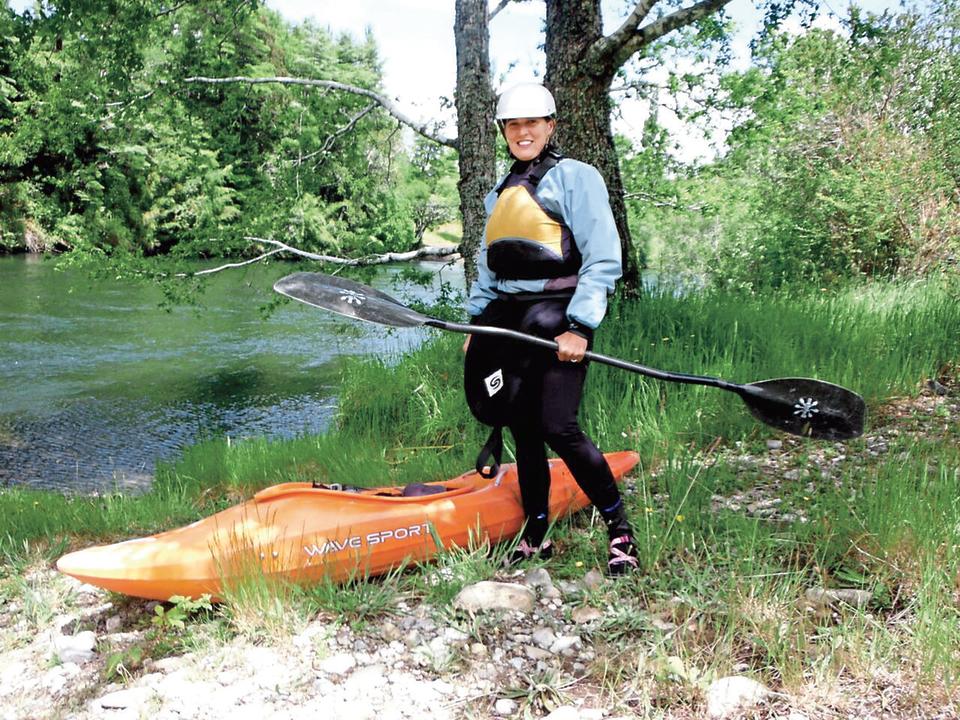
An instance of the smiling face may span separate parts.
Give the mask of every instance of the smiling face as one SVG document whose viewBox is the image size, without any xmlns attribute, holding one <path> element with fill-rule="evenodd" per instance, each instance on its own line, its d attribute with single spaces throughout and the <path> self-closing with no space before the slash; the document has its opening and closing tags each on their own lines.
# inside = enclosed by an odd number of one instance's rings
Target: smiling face
<svg viewBox="0 0 960 720">
<path fill-rule="evenodd" d="M 539 118 L 514 118 L 506 120 L 503 131 L 511 154 L 519 160 L 524 161 L 532 160 L 538 157 L 550 139 L 556 127 L 555 119 Z"/>
</svg>

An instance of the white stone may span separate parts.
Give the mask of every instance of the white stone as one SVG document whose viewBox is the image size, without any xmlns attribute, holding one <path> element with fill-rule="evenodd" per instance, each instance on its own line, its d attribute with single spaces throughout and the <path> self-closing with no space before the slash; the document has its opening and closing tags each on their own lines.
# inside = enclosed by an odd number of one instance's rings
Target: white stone
<svg viewBox="0 0 960 720">
<path fill-rule="evenodd" d="M 581 638 L 576 635 L 564 635 L 558 637 L 549 648 L 552 653 L 559 654 L 567 654 L 580 647 L 582 643 Z"/>
<path fill-rule="evenodd" d="M 544 720 L 579 720 L 579 712 L 574 706 L 561 706 L 545 716 Z"/>
<path fill-rule="evenodd" d="M 463 588 L 453 602 L 455 608 L 472 612 L 491 610 L 512 610 L 524 613 L 529 613 L 533 610 L 536 599 L 535 593 L 528 587 L 516 584 L 490 581 L 482 581 Z"/>
<path fill-rule="evenodd" d="M 105 626 L 106 634 L 112 634 L 118 632 L 122 625 L 122 618 L 118 615 L 114 615 L 106 619 Z"/>
<path fill-rule="evenodd" d="M 534 644 L 543 649 L 550 649 L 553 644 L 557 641 L 557 636 L 550 628 L 539 628 L 533 633 L 532 638 Z"/>
<path fill-rule="evenodd" d="M 97 642 L 96 634 L 91 631 L 86 631 L 71 635 L 55 635 L 53 640 L 54 652 L 61 662 L 66 663 L 72 662 L 79 665 L 91 661 L 96 655 L 95 649 Z"/>
<path fill-rule="evenodd" d="M 518 708 L 517 702 L 512 699 L 506 698 L 501 698 L 496 701 L 494 705 L 494 710 L 498 715 L 507 716 L 514 714 Z"/>
<path fill-rule="evenodd" d="M 356 665 L 356 660 L 353 655 L 347 653 L 343 653 L 327 657 L 319 663 L 319 668 L 324 672 L 333 675 L 344 675 L 353 669 Z"/>
<path fill-rule="evenodd" d="M 733 713 L 742 708 L 753 705 L 765 698 L 770 692 L 764 685 L 750 678 L 742 676 L 729 676 L 711 683 L 706 692 L 707 713 L 710 718 L 717 720 L 733 717 Z"/>
<path fill-rule="evenodd" d="M 550 651 L 533 645 L 526 645 L 524 651 L 529 658 L 533 660 L 544 660 L 551 657 Z"/>
<path fill-rule="evenodd" d="M 147 688 L 130 688 L 110 693 L 100 698 L 98 701 L 99 706 L 104 709 L 117 709 L 140 708 L 148 702 L 153 695 L 153 691 Z"/>
</svg>

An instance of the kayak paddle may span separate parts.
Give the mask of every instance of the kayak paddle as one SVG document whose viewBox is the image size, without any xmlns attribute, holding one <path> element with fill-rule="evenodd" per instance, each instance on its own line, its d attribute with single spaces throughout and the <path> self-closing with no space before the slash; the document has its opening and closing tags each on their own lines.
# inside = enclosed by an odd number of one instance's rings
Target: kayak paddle
<svg viewBox="0 0 960 720">
<path fill-rule="evenodd" d="M 740 384 L 713 377 L 670 372 L 648 367 L 590 351 L 583 357 L 590 360 L 665 381 L 716 387 L 739 395 L 755 419 L 792 434 L 818 439 L 843 440 L 860 436 L 864 428 L 866 409 L 864 401 L 858 394 L 835 384 L 808 378 L 783 378 Z M 383 325 L 402 327 L 428 326 L 459 333 L 502 337 L 556 350 L 559 345 L 554 341 L 502 328 L 449 322 L 427 316 L 402 304 L 387 294 L 349 279 L 310 272 L 298 272 L 278 280 L 274 285 L 274 291 L 303 303 L 356 319 Z"/>
</svg>

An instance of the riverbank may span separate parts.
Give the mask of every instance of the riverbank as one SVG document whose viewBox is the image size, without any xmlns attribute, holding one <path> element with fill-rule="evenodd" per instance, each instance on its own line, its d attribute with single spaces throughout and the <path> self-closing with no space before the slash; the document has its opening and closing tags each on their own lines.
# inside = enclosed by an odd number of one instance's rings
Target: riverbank
<svg viewBox="0 0 960 720">
<path fill-rule="evenodd" d="M 628 498 L 652 521 L 646 526 L 671 535 L 653 568 L 625 581 L 606 581 L 598 574 L 600 531 L 586 512 L 554 530 L 559 556 L 521 571 L 501 571 L 485 550 L 446 554 L 437 564 L 353 586 L 234 599 L 220 606 L 161 605 L 115 596 L 57 575 L 44 557 L 22 558 L 0 582 L 0 704 L 3 718 L 263 718 L 518 718 L 528 716 L 588 720 L 622 717 L 702 718 L 723 705 L 723 691 L 740 687 L 724 677 L 750 678 L 760 703 L 726 717 L 802 718 L 954 718 L 960 714 L 957 668 L 956 526 L 960 516 L 936 498 L 955 495 L 960 463 L 960 384 L 955 376 L 879 407 L 868 435 L 850 444 L 813 443 L 785 437 L 754 446 L 719 447 L 689 458 L 687 503 L 677 508 L 663 494 L 645 494 L 658 478 L 640 472 L 624 482 Z M 477 609 L 461 592 L 490 579 L 511 587 L 508 609 Z M 845 518 L 858 524 L 855 540 L 834 551 L 827 546 L 845 535 Z M 662 535 L 646 533 L 647 551 L 654 552 Z M 724 476 L 724 490 L 706 480 Z M 712 489 L 699 499 L 701 483 Z"/>
</svg>

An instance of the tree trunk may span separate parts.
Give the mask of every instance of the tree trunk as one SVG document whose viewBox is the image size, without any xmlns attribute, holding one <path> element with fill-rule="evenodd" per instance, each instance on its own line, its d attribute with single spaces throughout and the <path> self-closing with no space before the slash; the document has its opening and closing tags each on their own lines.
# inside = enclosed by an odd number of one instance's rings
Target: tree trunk
<svg viewBox="0 0 960 720">
<path fill-rule="evenodd" d="M 605 178 L 610 196 L 610 202 L 620 236 L 624 269 L 623 283 L 626 288 L 636 291 L 640 284 L 639 270 L 645 259 L 642 249 L 634 248 L 629 229 L 621 175 L 610 123 L 611 109 L 609 89 L 617 68 L 588 65 L 584 57 L 591 45 L 603 37 L 600 0 L 546 0 L 546 85 L 554 94 L 558 108 L 557 143 L 566 155 L 595 166 Z"/>
<path fill-rule="evenodd" d="M 494 122 L 494 108 L 495 98 L 490 79 L 489 36 L 487 13 L 487 0 L 456 0 L 455 33 L 457 64 L 457 78 L 455 101 L 458 121 L 459 176 L 458 186 L 463 227 L 463 234 L 460 248 L 468 289 L 477 276 L 476 261 L 485 224 L 484 198 L 496 181 L 494 160 L 495 154 L 496 130 Z"/>
</svg>

